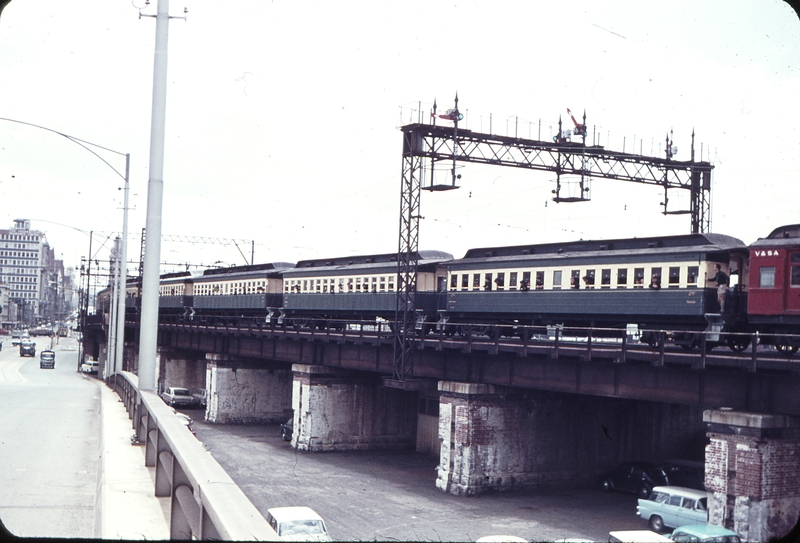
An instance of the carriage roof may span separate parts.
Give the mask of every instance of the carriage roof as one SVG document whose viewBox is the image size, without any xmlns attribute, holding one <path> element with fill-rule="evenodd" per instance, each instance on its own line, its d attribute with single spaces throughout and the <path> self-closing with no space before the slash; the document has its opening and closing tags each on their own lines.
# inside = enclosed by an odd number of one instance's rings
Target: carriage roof
<svg viewBox="0 0 800 543">
<path fill-rule="evenodd" d="M 599 257 L 613 254 L 619 256 L 711 253 L 739 249 L 743 250 L 746 246 L 740 239 L 720 234 L 691 234 L 685 235 L 660 237 L 630 238 L 607 240 L 583 240 L 570 242 L 500 247 L 478 248 L 468 250 L 463 259 L 472 261 L 491 260 L 499 258 L 516 260 L 570 257 Z"/>
</svg>

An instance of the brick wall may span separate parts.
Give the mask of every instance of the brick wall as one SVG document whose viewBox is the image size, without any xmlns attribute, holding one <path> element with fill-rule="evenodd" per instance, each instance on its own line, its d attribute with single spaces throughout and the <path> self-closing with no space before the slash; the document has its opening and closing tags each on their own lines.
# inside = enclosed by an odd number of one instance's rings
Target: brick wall
<svg viewBox="0 0 800 543">
<path fill-rule="evenodd" d="M 705 428 L 702 421 L 702 410 L 692 407 L 544 392 L 532 392 L 524 394 L 460 394 L 442 393 L 440 400 L 440 437 L 442 441 L 438 487 L 453 493 L 473 493 L 532 485 L 594 482 L 601 473 L 625 460 L 703 459 Z"/>
<path fill-rule="evenodd" d="M 292 387 L 292 405 L 294 412 L 294 434 L 292 443 L 300 450 L 318 451 L 329 450 L 372 450 L 414 447 L 417 415 L 417 394 L 381 386 L 380 380 L 372 377 L 332 376 L 295 372 Z"/>
</svg>

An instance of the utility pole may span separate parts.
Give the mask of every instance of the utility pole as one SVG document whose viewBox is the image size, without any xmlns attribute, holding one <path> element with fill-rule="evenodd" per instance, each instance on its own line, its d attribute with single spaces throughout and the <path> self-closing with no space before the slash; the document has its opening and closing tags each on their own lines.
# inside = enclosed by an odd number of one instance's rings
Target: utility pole
<svg viewBox="0 0 800 543">
<path fill-rule="evenodd" d="M 156 37 L 155 44 L 149 171 L 146 225 L 146 229 L 148 240 L 145 248 L 142 293 L 139 352 L 140 357 L 138 379 L 139 389 L 153 392 L 156 388 L 156 367 L 157 347 L 159 268 L 161 240 L 163 183 L 166 101 L 168 31 L 169 25 L 169 0 L 158 0 L 156 20 Z"/>
</svg>

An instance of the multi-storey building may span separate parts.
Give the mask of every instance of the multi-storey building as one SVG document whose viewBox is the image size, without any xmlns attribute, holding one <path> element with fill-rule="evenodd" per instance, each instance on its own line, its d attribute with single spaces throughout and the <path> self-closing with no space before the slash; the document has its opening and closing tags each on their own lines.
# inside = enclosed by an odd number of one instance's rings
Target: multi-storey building
<svg viewBox="0 0 800 543">
<path fill-rule="evenodd" d="M 54 252 L 46 241 L 43 232 L 31 229 L 29 219 L 16 219 L 12 228 L 0 231 L 0 282 L 7 287 L 9 309 L 4 314 L 2 320 L 7 323 L 10 319 L 30 326 L 41 321 L 51 321 L 57 319 L 66 309 L 64 305 L 64 271 L 63 262 L 55 259 Z"/>
</svg>

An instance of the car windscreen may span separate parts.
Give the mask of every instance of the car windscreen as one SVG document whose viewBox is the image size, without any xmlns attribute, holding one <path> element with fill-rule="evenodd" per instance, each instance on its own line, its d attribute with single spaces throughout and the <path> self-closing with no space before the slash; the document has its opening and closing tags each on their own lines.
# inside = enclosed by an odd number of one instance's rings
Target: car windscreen
<svg viewBox="0 0 800 543">
<path fill-rule="evenodd" d="M 284 536 L 304 534 L 313 535 L 326 533 L 323 522 L 320 520 L 295 520 L 291 521 L 285 521 L 280 523 L 280 530 L 279 535 L 283 537 Z"/>
</svg>

